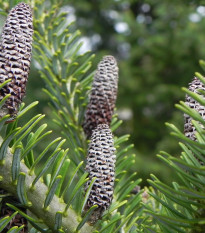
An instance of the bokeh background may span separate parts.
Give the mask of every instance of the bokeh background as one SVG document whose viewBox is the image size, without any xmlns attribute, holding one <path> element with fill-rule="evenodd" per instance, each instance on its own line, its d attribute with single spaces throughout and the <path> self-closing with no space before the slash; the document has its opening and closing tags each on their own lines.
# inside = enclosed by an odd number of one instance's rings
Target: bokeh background
<svg viewBox="0 0 205 233">
<path fill-rule="evenodd" d="M 196 70 L 203 73 L 199 65 L 199 59 L 205 59 L 205 6 L 202 1 L 176 0 L 149 0 L 145 1 L 133 0 L 66 0 L 60 1 L 63 5 L 62 10 L 67 12 L 67 19 L 74 22 L 75 27 L 81 31 L 84 44 L 81 48 L 82 52 L 89 50 L 96 54 L 93 70 L 104 55 L 110 54 L 115 56 L 118 61 L 120 72 L 119 89 L 117 105 L 117 111 L 120 119 L 124 121 L 117 133 L 120 135 L 130 133 L 130 142 L 135 144 L 133 151 L 136 155 L 136 161 L 130 171 L 137 171 L 139 176 L 143 178 L 142 186 L 147 184 L 146 180 L 152 172 L 166 182 L 170 182 L 173 179 L 171 171 L 155 156 L 160 150 L 164 150 L 173 155 L 179 156 L 180 150 L 176 139 L 169 135 L 169 130 L 165 127 L 165 122 L 169 122 L 173 123 L 183 130 L 183 114 L 173 106 L 181 100 L 184 100 L 184 93 L 180 90 L 183 86 L 187 87 L 189 82 L 193 79 Z M 42 92 L 43 83 L 38 74 L 36 69 L 32 68 L 27 90 L 27 96 L 24 101 L 29 103 L 35 100 L 39 100 L 40 104 L 37 111 L 46 113 L 50 117 L 46 117 L 46 121 L 52 121 L 52 115 L 50 115 L 50 109 L 47 104 L 48 100 L 47 96 Z M 48 1 L 48 8 L 52 3 L 52 1 Z M 54 132 L 56 127 L 53 123 Z"/>
</svg>

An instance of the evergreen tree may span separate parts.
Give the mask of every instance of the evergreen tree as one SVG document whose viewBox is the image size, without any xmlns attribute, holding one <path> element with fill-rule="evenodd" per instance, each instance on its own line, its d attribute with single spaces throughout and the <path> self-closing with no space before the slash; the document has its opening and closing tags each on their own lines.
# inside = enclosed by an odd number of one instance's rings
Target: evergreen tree
<svg viewBox="0 0 205 233">
<path fill-rule="evenodd" d="M 47 116 L 40 114 L 30 116 L 29 112 L 39 104 L 35 101 L 26 106 L 22 101 L 20 91 L 25 92 L 25 82 L 16 82 L 16 74 L 21 78 L 27 78 L 28 72 L 28 65 L 25 61 L 25 54 L 19 50 L 28 40 L 18 36 L 17 31 L 21 35 L 30 30 L 29 22 L 30 15 L 26 21 L 28 5 L 21 3 L 16 6 L 18 1 L 0 2 L 0 7 L 3 14 L 7 15 L 9 9 L 14 8 L 9 14 L 4 30 L 8 28 L 13 30 L 2 31 L 0 58 L 1 70 L 1 109 L 9 109 L 12 102 L 15 111 L 5 111 L 0 120 L 1 137 L 0 144 L 0 209 L 1 213 L 0 224 L 1 232 L 126 232 L 204 232 L 205 220 L 204 205 L 205 201 L 204 190 L 205 177 L 204 164 L 204 150 L 205 144 L 204 129 L 205 125 L 204 118 L 205 95 L 204 90 L 205 78 L 197 72 L 196 76 L 200 85 L 191 84 L 189 89 L 183 89 L 187 95 L 186 103 L 182 102 L 176 106 L 185 113 L 186 120 L 189 124 L 190 132 L 194 133 L 194 140 L 182 132 L 172 124 L 167 124 L 178 139 L 182 151 L 181 156 L 177 158 L 165 152 L 160 152 L 159 158 L 171 167 L 173 174 L 179 175 L 179 180 L 173 182 L 171 186 L 164 183 L 155 176 L 151 174 L 150 187 L 139 190 L 141 180 L 135 171 L 131 176 L 128 172 L 136 157 L 129 151 L 134 145 L 127 145 L 128 135 L 117 137 L 115 131 L 122 123 L 113 112 L 116 96 L 116 75 L 110 75 L 113 65 L 116 73 L 116 63 L 108 59 L 99 64 L 97 72 L 92 72 L 94 56 L 89 52 L 81 53 L 80 32 L 67 20 L 67 14 L 60 7 L 60 3 L 35 0 L 30 2 L 33 9 L 33 26 L 34 30 L 33 53 L 33 62 L 44 83 L 44 90 L 50 101 L 49 108 L 57 130 L 54 135 L 50 129 L 55 127 L 50 122 L 46 123 Z M 91 134 L 91 139 L 87 139 L 83 131 L 86 119 L 96 121 L 96 117 L 85 117 L 96 110 L 101 120 Z M 108 101 L 100 109 L 98 104 L 106 96 Z M 13 50 L 20 59 L 12 60 Z M 94 92 L 93 88 L 97 87 L 99 82 L 101 88 Z M 26 67 L 14 67 L 25 63 Z M 105 81 L 99 78 L 107 77 L 111 78 Z M 205 68 L 205 62 L 201 60 L 201 65 Z M 22 71 L 16 70 L 11 68 L 18 68 Z M 20 90 L 16 94 L 13 90 Z M 54 137 L 59 133 L 61 137 Z M 114 87 L 115 92 L 110 91 Z M 17 94 L 17 106 L 15 99 Z M 106 184 L 103 177 L 107 180 Z"/>
</svg>

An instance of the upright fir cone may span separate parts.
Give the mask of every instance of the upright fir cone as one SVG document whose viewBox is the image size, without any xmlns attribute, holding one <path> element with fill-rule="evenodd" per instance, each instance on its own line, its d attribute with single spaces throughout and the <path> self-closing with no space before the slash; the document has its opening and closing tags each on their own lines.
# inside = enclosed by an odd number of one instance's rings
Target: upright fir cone
<svg viewBox="0 0 205 233">
<path fill-rule="evenodd" d="M 90 183 L 93 178 L 96 177 L 96 179 L 93 185 L 89 196 L 84 210 L 86 211 L 94 205 L 99 206 L 94 211 L 90 219 L 90 223 L 93 224 L 101 217 L 103 212 L 110 206 L 113 196 L 114 183 L 115 175 L 115 164 L 116 158 L 113 137 L 112 133 L 108 125 L 104 124 L 100 124 L 92 133 L 91 140 L 89 146 L 87 159 L 86 170 L 89 174 L 89 180 L 86 184 L 85 190 L 87 190 Z"/>
<path fill-rule="evenodd" d="M 20 102 L 21 103 L 26 91 L 26 84 L 28 77 L 30 66 L 32 46 L 32 37 L 33 33 L 32 16 L 31 8 L 26 3 L 20 3 L 13 8 L 10 12 L 8 16 L 1 35 L 0 42 L 0 84 L 11 78 L 11 82 L 10 82 L 0 90 L 0 101 L 5 96 L 10 93 L 11 95 L 7 100 L 4 105 L 0 111 L 0 117 L 2 117 L 8 113 L 13 116 L 17 113 Z"/>
<path fill-rule="evenodd" d="M 118 68 L 116 60 L 113 56 L 105 56 L 102 60 L 98 65 L 97 70 L 95 74 L 88 105 L 85 115 L 85 119 L 83 125 L 84 131 L 89 139 L 92 133 L 92 130 L 96 128 L 98 124 L 105 124 L 110 125 L 115 106 L 116 101 L 117 97 L 118 83 Z"/>
<path fill-rule="evenodd" d="M 189 115 L 185 114 L 184 115 L 185 122 L 184 127 L 184 132 L 185 136 L 195 141 L 196 139 L 196 138 L 195 134 L 196 130 L 192 123 L 191 124 L 192 119 Z M 205 106 L 203 106 L 198 102 L 188 95 L 186 95 L 185 102 L 189 107 L 196 110 L 202 117 L 205 121 Z M 198 79 L 195 76 L 194 78 L 190 84 L 188 89 L 193 92 L 199 94 L 198 90 L 204 90 L 205 92 L 205 87 L 203 83 Z"/>
</svg>

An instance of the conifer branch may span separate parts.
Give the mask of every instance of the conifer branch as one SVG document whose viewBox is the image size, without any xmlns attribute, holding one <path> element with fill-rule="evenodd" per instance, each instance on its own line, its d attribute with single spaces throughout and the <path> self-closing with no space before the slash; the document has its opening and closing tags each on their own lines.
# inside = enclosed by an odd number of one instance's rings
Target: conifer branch
<svg viewBox="0 0 205 233">
<path fill-rule="evenodd" d="M 76 229 L 79 223 L 79 218 L 76 214 L 72 209 L 68 209 L 66 213 L 64 213 L 65 207 L 66 209 L 66 204 L 61 202 L 61 201 L 58 197 L 54 196 L 50 204 L 49 203 L 49 208 L 45 209 L 43 207 L 46 195 L 47 197 L 48 187 L 44 184 L 40 180 L 36 182 L 34 188 L 30 188 L 35 178 L 35 175 L 29 175 L 29 170 L 22 162 L 20 165 L 20 171 L 26 174 L 24 187 L 26 192 L 29 203 L 27 207 L 34 215 L 44 223 L 51 229 L 54 229 L 55 220 L 57 212 L 63 212 L 62 225 L 62 229 L 66 232 L 75 232 Z M 1 161 L 0 168 L 0 176 L 1 180 L 0 183 L 2 188 L 8 191 L 13 195 L 18 198 L 16 190 L 16 185 L 12 181 L 12 176 L 11 172 L 12 164 L 12 159 L 13 155 L 8 148 L 6 158 Z M 93 228 L 89 224 L 85 223 L 81 229 L 80 232 L 84 233 L 93 232 Z M 2 138 L 0 138 L 0 144 L 3 142 Z"/>
</svg>

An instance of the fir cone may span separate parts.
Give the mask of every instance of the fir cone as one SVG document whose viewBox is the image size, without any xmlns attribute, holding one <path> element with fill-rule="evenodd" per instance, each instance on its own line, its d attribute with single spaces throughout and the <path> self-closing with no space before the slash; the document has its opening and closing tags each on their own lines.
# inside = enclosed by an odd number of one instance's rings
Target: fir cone
<svg viewBox="0 0 205 233">
<path fill-rule="evenodd" d="M 0 84 L 11 78 L 11 82 L 10 82 L 0 90 L 0 101 L 5 96 L 10 93 L 11 95 L 7 100 L 4 105 L 0 111 L 0 117 L 2 117 L 8 113 L 13 116 L 17 113 L 20 102 L 21 103 L 26 91 L 26 84 L 30 68 L 32 45 L 33 26 L 32 23 L 32 13 L 30 7 L 24 3 L 20 3 L 11 10 L 8 16 L 1 35 L 0 44 Z"/>
<path fill-rule="evenodd" d="M 110 206 L 113 197 L 113 193 L 115 174 L 115 164 L 116 158 L 113 137 L 108 125 L 104 124 L 100 124 L 93 132 L 91 137 L 91 141 L 89 146 L 87 159 L 86 170 L 89 174 L 89 180 L 86 184 L 85 191 L 87 189 L 92 179 L 96 176 L 96 180 L 93 185 L 89 196 L 84 210 L 86 211 L 94 205 L 99 206 L 94 211 L 90 219 L 90 223 L 93 224 L 101 217 L 103 212 Z"/>
<path fill-rule="evenodd" d="M 116 60 L 113 56 L 105 56 L 99 64 L 97 70 L 95 74 L 88 105 L 85 115 L 85 119 L 83 125 L 83 129 L 88 139 L 92 135 L 92 130 L 96 128 L 98 124 L 105 124 L 110 125 L 115 106 L 116 101 L 117 97 L 118 83 L 118 68 Z"/>
<path fill-rule="evenodd" d="M 192 123 L 191 124 L 192 119 L 189 115 L 185 114 L 184 115 L 185 122 L 184 127 L 184 132 L 185 136 L 195 141 L 196 139 L 196 138 L 195 134 L 196 130 Z M 203 106 L 198 102 L 188 95 L 186 95 L 185 102 L 189 107 L 196 110 L 202 117 L 205 121 L 205 106 Z M 203 83 L 198 79 L 195 76 L 194 78 L 190 84 L 188 89 L 193 92 L 199 94 L 198 90 L 204 90 L 205 92 L 205 87 Z"/>
</svg>

